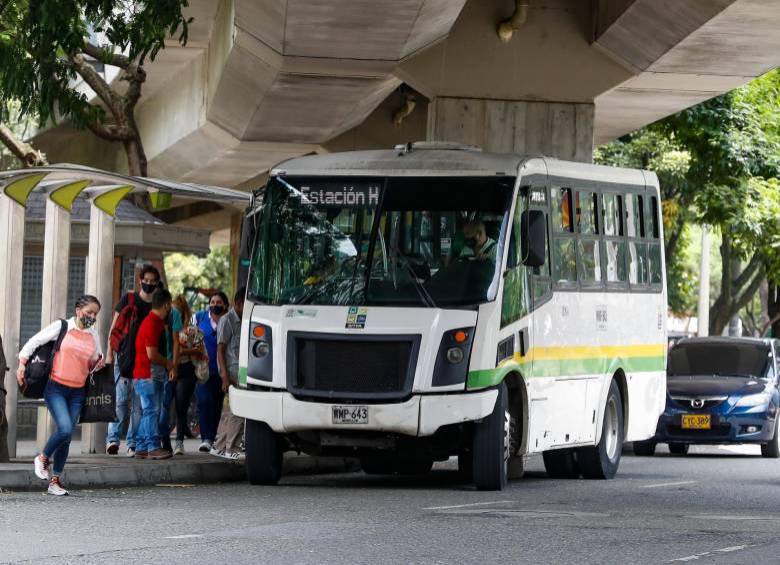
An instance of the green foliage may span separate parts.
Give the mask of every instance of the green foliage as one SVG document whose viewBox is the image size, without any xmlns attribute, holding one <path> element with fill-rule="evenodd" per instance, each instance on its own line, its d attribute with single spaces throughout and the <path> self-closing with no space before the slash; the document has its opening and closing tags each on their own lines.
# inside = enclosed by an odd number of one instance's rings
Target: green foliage
<svg viewBox="0 0 780 565">
<path fill-rule="evenodd" d="M 142 64 L 148 58 L 152 60 L 163 46 L 165 39 L 177 33 L 181 42 L 186 42 L 189 21 L 182 14 L 182 8 L 188 6 L 188 0 L 7 0 L 0 15 L 0 120 L 8 120 L 8 101 L 18 100 L 21 116 L 39 116 L 42 123 L 58 117 L 66 117 L 79 127 L 105 119 L 105 111 L 97 106 L 90 105 L 85 94 L 77 89 L 78 78 L 72 62 L 73 57 L 83 54 L 86 41 L 103 50 L 107 63 L 115 53 L 122 53 L 137 64 Z"/>
<path fill-rule="evenodd" d="M 741 260 L 744 266 L 757 257 L 762 262 L 761 277 L 766 272 L 771 280 L 778 280 L 780 272 L 780 186 L 777 179 L 780 168 L 780 70 L 775 70 L 741 88 L 683 111 L 597 149 L 594 159 L 604 164 L 652 169 L 658 174 L 663 202 L 670 308 L 677 313 L 692 313 L 696 300 L 697 268 L 687 254 L 691 243 L 687 226 L 696 223 L 706 223 L 718 227 L 732 260 Z M 739 294 L 751 288 L 750 279 L 741 280 L 735 272 L 734 281 L 743 283 L 730 289 L 718 306 L 728 309 L 751 298 Z"/>
<path fill-rule="evenodd" d="M 192 254 L 174 253 L 166 255 L 164 261 L 167 280 L 171 293 L 175 296 L 184 292 L 185 288 L 191 287 L 207 289 L 211 288 L 222 290 L 232 299 L 234 292 L 230 264 L 230 248 L 226 246 L 214 247 L 206 257 L 199 257 Z"/>
</svg>

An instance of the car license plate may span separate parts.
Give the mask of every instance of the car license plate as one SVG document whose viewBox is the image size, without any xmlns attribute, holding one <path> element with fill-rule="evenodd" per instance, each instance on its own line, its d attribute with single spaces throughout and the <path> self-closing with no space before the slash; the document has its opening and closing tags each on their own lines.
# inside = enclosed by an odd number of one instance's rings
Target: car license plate
<svg viewBox="0 0 780 565">
<path fill-rule="evenodd" d="M 368 424 L 368 413 L 369 411 L 367 406 L 332 406 L 332 424 Z"/>
<path fill-rule="evenodd" d="M 711 416 L 708 414 L 686 414 L 682 416 L 682 429 L 711 429 Z"/>
</svg>

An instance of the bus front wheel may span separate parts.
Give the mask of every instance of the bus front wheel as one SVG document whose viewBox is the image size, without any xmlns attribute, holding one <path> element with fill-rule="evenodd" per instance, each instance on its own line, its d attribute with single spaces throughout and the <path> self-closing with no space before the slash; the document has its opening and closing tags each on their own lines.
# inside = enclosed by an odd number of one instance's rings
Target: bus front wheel
<svg viewBox="0 0 780 565">
<path fill-rule="evenodd" d="M 512 418 L 508 406 L 508 390 L 506 384 L 502 382 L 498 389 L 498 396 L 492 413 L 480 422 L 475 425 L 473 440 L 472 455 L 473 480 L 479 490 L 503 490 L 507 483 L 508 467 L 511 451 Z"/>
<path fill-rule="evenodd" d="M 601 438 L 598 444 L 594 446 L 579 448 L 576 457 L 583 477 L 590 479 L 610 479 L 614 477 L 618 469 L 622 450 L 624 417 L 620 391 L 616 382 L 612 380 L 609 390 L 605 407 Z"/>
<path fill-rule="evenodd" d="M 276 484 L 280 480 L 282 471 L 282 452 L 279 437 L 266 423 L 247 419 L 246 424 L 246 466 L 248 481 L 253 485 L 265 485 Z"/>
</svg>

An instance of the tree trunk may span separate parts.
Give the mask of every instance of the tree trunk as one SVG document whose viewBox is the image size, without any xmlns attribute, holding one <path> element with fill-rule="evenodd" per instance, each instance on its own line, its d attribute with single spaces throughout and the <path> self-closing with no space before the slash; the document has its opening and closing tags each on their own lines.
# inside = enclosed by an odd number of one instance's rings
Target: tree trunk
<svg viewBox="0 0 780 565">
<path fill-rule="evenodd" d="M 780 338 L 780 285 L 770 283 L 768 288 L 767 305 L 768 316 L 770 320 L 774 320 L 771 326 L 772 336 L 776 338 Z"/>
<path fill-rule="evenodd" d="M 4 124 L 0 124 L 0 140 L 9 150 L 15 156 L 21 161 L 23 167 L 35 167 L 49 165 L 45 154 L 35 149 L 29 144 L 17 138 L 15 134 Z"/>
<path fill-rule="evenodd" d="M 130 175 L 144 177 L 148 176 L 148 165 L 147 160 L 140 136 L 136 130 L 134 137 L 128 140 L 122 142 L 126 153 L 129 173 Z"/>
</svg>

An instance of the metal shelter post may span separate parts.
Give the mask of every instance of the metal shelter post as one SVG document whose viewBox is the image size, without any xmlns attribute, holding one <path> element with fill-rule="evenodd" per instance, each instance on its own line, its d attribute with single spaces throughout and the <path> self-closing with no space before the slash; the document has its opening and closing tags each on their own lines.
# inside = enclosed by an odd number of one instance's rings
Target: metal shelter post
<svg viewBox="0 0 780 565">
<path fill-rule="evenodd" d="M 71 213 L 72 203 L 81 191 L 88 185 L 90 181 L 77 181 L 58 185 L 50 189 L 46 203 L 42 289 L 41 328 L 59 319 L 67 318 L 72 308 L 67 302 L 68 292 L 71 231 Z M 45 405 L 38 408 L 36 443 L 38 451 L 42 450 L 48 437 L 54 429 L 54 421 Z"/>
<path fill-rule="evenodd" d="M 15 376 L 17 370 L 21 320 L 21 298 L 24 246 L 25 218 L 25 204 L 30 193 L 46 175 L 38 173 L 21 176 L 8 183 L 0 193 L 0 266 L 0 315 L 0 330 L 2 334 L 4 351 L 9 370 L 4 377 L 4 387 L 7 391 L 5 412 L 8 423 L 7 439 L 10 458 L 16 458 L 18 388 Z"/>
<path fill-rule="evenodd" d="M 96 296 L 102 305 L 96 326 L 100 339 L 101 346 L 106 347 L 108 335 L 112 320 L 113 278 L 114 261 L 115 227 L 114 217 L 117 204 L 133 189 L 129 185 L 91 190 L 89 249 L 87 267 L 87 293 Z M 103 423 L 82 425 L 82 453 L 102 453 L 105 447 L 107 424 Z"/>
</svg>

